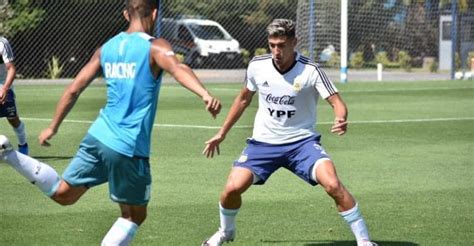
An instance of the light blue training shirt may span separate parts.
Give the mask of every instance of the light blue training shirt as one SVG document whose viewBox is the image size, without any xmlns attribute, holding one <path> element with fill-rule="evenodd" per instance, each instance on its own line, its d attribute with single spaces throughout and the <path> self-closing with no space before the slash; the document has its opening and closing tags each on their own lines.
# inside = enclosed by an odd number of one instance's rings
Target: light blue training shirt
<svg viewBox="0 0 474 246">
<path fill-rule="evenodd" d="M 99 115 L 88 131 L 91 135 L 110 148 L 129 157 L 149 157 L 151 137 L 157 106 L 158 97 L 161 83 L 161 73 L 155 79 L 150 64 L 150 51 L 151 43 L 154 38 L 144 33 L 130 33 L 122 32 L 105 43 L 101 49 L 101 65 L 107 86 L 107 103 L 100 111 Z"/>
</svg>

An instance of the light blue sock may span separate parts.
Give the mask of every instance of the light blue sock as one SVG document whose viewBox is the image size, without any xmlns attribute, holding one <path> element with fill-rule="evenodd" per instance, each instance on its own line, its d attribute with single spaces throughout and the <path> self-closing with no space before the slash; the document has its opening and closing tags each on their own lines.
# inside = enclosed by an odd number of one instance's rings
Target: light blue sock
<svg viewBox="0 0 474 246">
<path fill-rule="evenodd" d="M 365 241 L 370 241 L 367 227 L 358 207 L 358 203 L 356 203 L 356 205 L 351 209 L 339 213 L 347 223 L 350 227 L 353 233 L 356 238 L 358 244 L 360 244 Z"/>
<path fill-rule="evenodd" d="M 121 217 L 119 217 L 105 236 L 102 241 L 101 246 L 124 246 L 129 245 L 136 233 L 138 229 L 138 225 L 133 222 Z"/>
<path fill-rule="evenodd" d="M 19 145 L 23 145 L 27 143 L 26 135 L 25 126 L 23 122 L 21 122 L 19 126 L 17 128 L 13 128 L 14 131 L 18 139 L 18 143 Z"/>
<path fill-rule="evenodd" d="M 224 208 L 219 202 L 220 220 L 220 230 L 225 232 L 228 231 L 234 231 L 235 229 L 235 218 L 239 210 L 240 209 L 228 209 Z"/>
</svg>

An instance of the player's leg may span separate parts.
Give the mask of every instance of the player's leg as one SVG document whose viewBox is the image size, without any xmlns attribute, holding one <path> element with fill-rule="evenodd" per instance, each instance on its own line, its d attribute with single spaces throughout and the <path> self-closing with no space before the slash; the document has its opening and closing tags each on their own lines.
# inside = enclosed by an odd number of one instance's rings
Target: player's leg
<svg viewBox="0 0 474 246">
<path fill-rule="evenodd" d="M 219 209 L 220 213 L 220 226 L 219 230 L 225 232 L 231 232 L 235 231 L 235 218 L 242 204 L 242 194 L 253 184 L 254 178 L 254 174 L 249 169 L 240 167 L 234 167 L 229 175 L 229 176 L 223 191 L 221 194 L 220 199 Z"/>
<path fill-rule="evenodd" d="M 47 164 L 14 150 L 6 137 L 0 134 L 0 147 L 1 145 L 0 154 L 1 160 L 7 163 L 34 185 L 36 185 L 42 192 L 61 205 L 70 205 L 74 203 L 87 191 L 86 187 L 78 183 L 76 186 L 72 186 L 64 180 L 62 180 L 54 169 Z M 77 174 L 79 169 L 77 166 L 84 166 L 78 157 L 76 156 L 66 170 L 74 170 Z M 65 172 L 66 177 L 73 179 L 68 176 L 68 172 Z M 85 170 L 85 168 L 80 168 L 80 170 Z M 85 175 L 79 175 L 83 177 Z"/>
<path fill-rule="evenodd" d="M 119 204 L 121 211 L 121 215 L 112 226 L 101 242 L 103 246 L 114 245 L 128 245 L 132 241 L 137 230 L 146 218 L 147 212 L 147 205 L 150 199 L 151 179 L 149 159 L 138 157 L 128 157 L 104 146 L 102 146 L 103 159 L 108 167 L 108 174 L 110 198 Z"/>
<path fill-rule="evenodd" d="M 246 168 L 240 167 L 234 167 L 229 175 L 225 186 L 220 198 L 219 208 L 220 226 L 217 232 L 210 237 L 210 238 L 203 242 L 202 246 L 218 246 L 223 244 L 224 242 L 233 241 L 235 234 L 235 219 L 242 204 L 242 199 L 241 195 L 253 184 L 254 179 L 254 175 L 252 171 Z"/>
<path fill-rule="evenodd" d="M 48 165 L 26 155 L 14 150 L 8 139 L 4 136 L 0 134 L 0 160 L 4 161 L 15 169 L 19 173 L 23 176 L 30 182 L 38 187 L 45 194 L 50 197 L 54 194 L 59 186 L 61 180 L 57 173 L 53 168 Z"/>
<path fill-rule="evenodd" d="M 261 143 L 254 140 L 247 140 L 248 144 L 237 161 L 234 162 L 234 166 L 229 175 L 225 186 L 220 198 L 219 208 L 220 220 L 220 229 L 201 245 L 212 246 L 221 245 L 225 242 L 234 240 L 236 230 L 235 221 L 236 216 L 242 204 L 242 199 L 241 195 L 253 184 L 262 184 L 281 166 L 274 161 L 279 159 L 284 151 L 279 148 L 272 145 Z"/>
<path fill-rule="evenodd" d="M 6 117 L 9 123 L 12 127 L 18 139 L 18 151 L 23 154 L 28 155 L 28 148 L 26 135 L 25 126 L 23 122 L 19 118 L 17 111 L 15 100 L 15 95 L 12 89 L 7 91 L 7 95 L 5 103 L 1 107 L 0 113 L 0 117 Z"/>
<path fill-rule="evenodd" d="M 59 204 L 66 206 L 67 205 L 71 205 L 78 201 L 81 196 L 88 190 L 88 188 L 82 185 L 78 186 L 71 186 L 70 184 L 63 180 L 62 179 L 56 191 L 51 197 L 51 199 L 52 199 Z"/>
<path fill-rule="evenodd" d="M 369 239 L 366 226 L 358 208 L 357 204 L 352 196 L 343 185 L 340 181 L 338 177 L 333 163 L 325 151 L 319 143 L 319 137 L 312 137 L 298 142 L 291 145 L 288 158 L 289 162 L 285 167 L 297 175 L 311 185 L 316 185 L 319 183 L 334 200 L 341 215 L 350 225 L 355 235 L 359 245 L 372 245 Z"/>
<path fill-rule="evenodd" d="M 7 118 L 7 119 L 9 123 L 12 127 L 18 139 L 18 151 L 23 154 L 28 155 L 29 151 L 28 152 L 28 147 L 26 133 L 25 127 L 24 123 L 20 120 L 18 116 L 16 116 L 12 118 Z"/>
<path fill-rule="evenodd" d="M 241 195 L 252 185 L 254 180 L 254 176 L 253 172 L 246 168 L 240 167 L 234 167 L 230 173 L 223 191 L 220 197 L 220 204 L 223 208 L 230 209 L 239 209 L 242 203 L 242 199 Z"/>
<path fill-rule="evenodd" d="M 348 224 L 356 238 L 358 246 L 364 246 L 377 245 L 374 243 L 370 242 L 368 230 L 364 219 L 361 214 L 359 207 L 354 198 L 344 186 L 337 175 L 335 167 L 332 161 L 328 159 L 325 159 L 316 163 L 313 169 L 313 175 L 315 176 L 316 180 L 335 201 L 339 213 Z"/>
<path fill-rule="evenodd" d="M 102 241 L 101 246 L 129 245 L 137 231 L 139 226 L 141 225 L 146 218 L 147 212 L 146 206 L 137 206 L 133 205 L 119 204 L 121 211 L 121 215 L 112 226 Z"/>
<path fill-rule="evenodd" d="M 356 205 L 354 198 L 352 196 L 343 185 L 339 179 L 336 173 L 334 165 L 331 160 L 327 159 L 317 162 L 317 167 L 315 171 L 317 181 L 334 200 L 336 204 L 337 208 L 339 212 L 346 211 L 352 208 Z"/>
</svg>

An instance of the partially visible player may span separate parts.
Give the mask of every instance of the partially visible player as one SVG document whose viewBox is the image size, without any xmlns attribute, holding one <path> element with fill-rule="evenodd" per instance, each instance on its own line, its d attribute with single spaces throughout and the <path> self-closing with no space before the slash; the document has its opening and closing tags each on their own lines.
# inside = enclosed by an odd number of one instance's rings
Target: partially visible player
<svg viewBox="0 0 474 246">
<path fill-rule="evenodd" d="M 128 0 L 124 16 L 129 22 L 128 29 L 112 38 L 96 51 L 89 62 L 85 65 L 63 94 L 56 107 L 56 112 L 50 125 L 40 133 L 39 141 L 42 145 L 49 146 L 49 141 L 57 132 L 63 120 L 73 107 L 79 96 L 93 80 L 97 73 L 102 72 L 107 84 L 107 102 L 81 142 L 78 152 L 65 171 L 62 178 L 48 165 L 13 150 L 5 137 L 0 135 L 0 157 L 59 204 L 68 205 L 75 203 L 89 188 L 108 182 L 110 198 L 119 204 L 121 214 L 102 240 L 102 245 L 129 245 L 138 229 L 147 216 L 147 205 L 150 198 L 151 180 L 149 160 L 151 135 L 155 116 L 162 75 L 164 71 L 172 75 L 180 84 L 196 94 L 202 99 L 208 112 L 214 117 L 219 113 L 221 106 L 220 101 L 209 94 L 189 67 L 179 62 L 167 41 L 163 39 L 156 39 L 150 36 L 154 27 L 157 11 L 156 0 Z"/>
<path fill-rule="evenodd" d="M 208 246 L 217 246 L 234 239 L 236 230 L 235 218 L 242 203 L 242 194 L 253 184 L 263 184 L 279 168 L 287 169 L 311 185 L 320 184 L 334 201 L 341 216 L 349 225 L 356 239 L 358 246 L 368 246 L 377 245 L 370 241 L 367 228 L 356 201 L 338 178 L 334 164 L 320 143 L 320 135 L 315 129 L 318 97 L 322 97 L 332 106 L 335 117 L 331 132 L 341 136 L 347 131 L 347 108 L 336 88 L 319 66 L 295 51 L 297 41 L 295 35 L 295 26 L 293 21 L 284 19 L 276 19 L 267 28 L 269 46 L 271 54 L 254 57 L 248 66 L 245 86 L 235 100 L 221 128 L 216 135 L 206 142 L 206 146 L 203 152 L 207 157 L 213 157 L 215 153 L 219 154 L 219 145 L 250 103 L 254 94 L 258 93 L 259 106 L 255 119 L 252 138 L 247 140 L 247 146 L 243 151 L 239 159 L 235 161 L 221 196 L 219 205 L 220 225 L 219 230 L 201 245 Z"/>
<path fill-rule="evenodd" d="M 15 100 L 15 94 L 12 88 L 14 79 L 16 75 L 16 67 L 14 61 L 15 57 L 11 46 L 8 40 L 4 37 L 0 37 L 0 107 L 0 117 L 6 117 L 9 123 L 12 127 L 18 139 L 18 151 L 28 156 L 28 147 L 26 133 L 24 123 L 20 119 L 17 110 Z"/>
</svg>

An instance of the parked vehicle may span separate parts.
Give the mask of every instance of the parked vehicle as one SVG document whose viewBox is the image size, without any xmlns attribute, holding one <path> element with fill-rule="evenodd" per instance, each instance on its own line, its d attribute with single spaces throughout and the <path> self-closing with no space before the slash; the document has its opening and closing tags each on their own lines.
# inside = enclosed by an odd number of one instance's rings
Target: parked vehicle
<svg viewBox="0 0 474 246">
<path fill-rule="evenodd" d="M 239 42 L 235 39 L 218 23 L 214 21 L 205 19 L 170 19 L 164 18 L 161 24 L 161 36 L 170 42 L 175 52 L 184 56 L 184 62 L 194 68 L 204 68 L 208 67 L 227 68 L 231 68 L 242 67 L 243 61 L 240 50 Z"/>
</svg>

